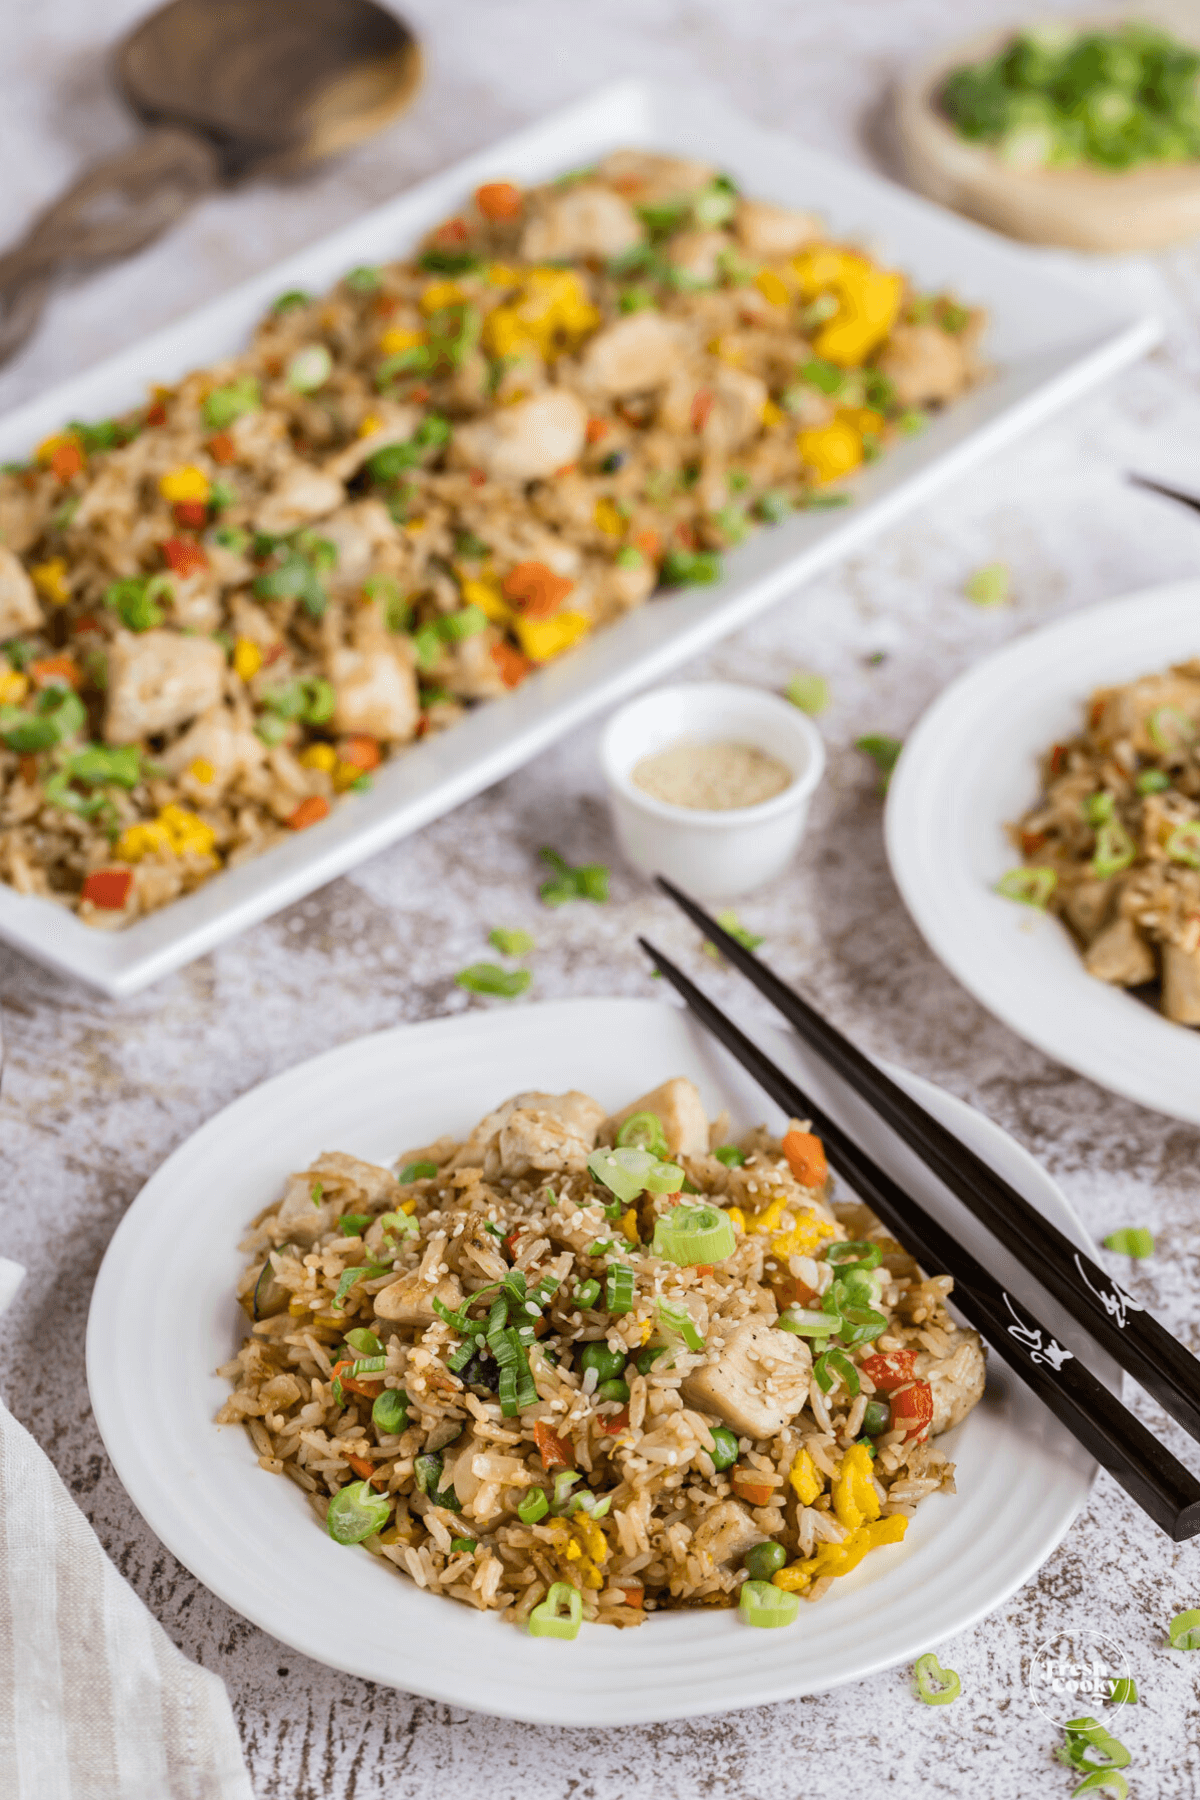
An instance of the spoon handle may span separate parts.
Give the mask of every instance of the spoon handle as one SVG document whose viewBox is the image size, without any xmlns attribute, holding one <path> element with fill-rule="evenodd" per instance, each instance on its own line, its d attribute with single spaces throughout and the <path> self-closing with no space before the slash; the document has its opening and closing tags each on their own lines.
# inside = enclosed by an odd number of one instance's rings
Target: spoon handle
<svg viewBox="0 0 1200 1800">
<path fill-rule="evenodd" d="M 53 286 L 64 273 L 130 255 L 160 235 L 222 178 L 218 153 L 205 139 L 176 127 L 152 129 L 130 147 L 91 166 L 59 199 L 38 216 L 22 240 L 0 257 L 0 363 L 11 357 L 33 332 Z"/>
</svg>

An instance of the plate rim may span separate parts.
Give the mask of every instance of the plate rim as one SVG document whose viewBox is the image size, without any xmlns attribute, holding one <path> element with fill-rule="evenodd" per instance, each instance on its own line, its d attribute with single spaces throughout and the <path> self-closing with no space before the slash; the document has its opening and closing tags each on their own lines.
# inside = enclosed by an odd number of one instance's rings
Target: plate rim
<svg viewBox="0 0 1200 1800">
<path fill-rule="evenodd" d="M 87 1382 L 93 1413 L 106 1451 L 127 1494 L 153 1532 L 202 1585 L 261 1630 L 300 1653 L 346 1673 L 451 1704 L 532 1723 L 598 1727 L 645 1723 L 710 1714 L 825 1691 L 894 1666 L 970 1627 L 1003 1604 L 1053 1553 L 1088 1500 L 1099 1469 L 1095 1462 L 1074 1471 L 1074 1494 L 1049 1531 L 996 1591 L 980 1599 L 941 1629 L 922 1628 L 918 1613 L 903 1645 L 863 1656 L 854 1668 L 822 1681 L 788 1678 L 786 1662 L 780 1662 L 775 1680 L 759 1676 L 756 1693 L 723 1702 L 708 1690 L 663 1704 L 631 1702 L 628 1695 L 573 1695 L 580 1702 L 567 1717 L 560 1692 L 539 1706 L 537 1693 L 501 1704 L 480 1701 L 411 1678 L 418 1670 L 409 1670 L 402 1682 L 383 1674 L 371 1661 L 330 1655 L 299 1629 L 279 1630 L 278 1621 L 262 1615 L 229 1582 L 205 1569 L 205 1545 L 197 1546 L 169 1510 L 164 1518 L 155 1491 L 147 1508 L 142 1469 L 126 1474 L 139 1454 L 132 1423 L 121 1414 L 118 1396 L 109 1390 L 106 1351 L 114 1317 L 122 1311 L 121 1270 L 126 1250 L 137 1238 L 143 1218 L 197 1145 L 215 1139 L 235 1108 L 249 1113 L 272 1089 L 277 1093 L 304 1074 L 310 1076 L 385 1039 L 406 1046 L 432 1034 L 452 1038 L 464 1031 L 502 1036 L 509 1017 L 497 1009 L 473 1009 L 459 1015 L 396 1025 L 343 1043 L 285 1069 L 248 1089 L 202 1123 L 156 1169 L 120 1221 L 105 1254 L 89 1306 L 86 1337 Z M 519 1010 L 537 1014 L 549 1030 L 598 1007 L 612 1014 L 688 1018 L 683 1009 L 666 1000 L 583 995 L 540 1002 Z M 1085 1247 L 1093 1247 L 1085 1224 L 1063 1190 L 1017 1140 L 966 1102 L 916 1075 L 885 1065 L 920 1090 L 947 1095 L 953 1111 L 972 1112 L 1016 1151 L 1019 1160 L 1036 1172 L 1043 1192 L 1052 1191 L 1068 1225 L 1073 1225 Z M 788 1035 L 771 1026 L 763 1035 L 784 1038 Z M 950 1528 L 961 1515 L 953 1514 L 942 1529 Z M 131 1443 L 120 1442 L 124 1429 Z"/>
<path fill-rule="evenodd" d="M 1032 1020 L 1020 1005 L 1021 991 L 1005 984 L 998 969 L 965 953 L 957 937 L 946 934 L 947 908 L 931 891 L 917 853 L 922 827 L 938 807 L 938 765 L 944 766 L 943 743 L 967 708 L 982 713 L 984 693 L 993 682 L 1054 661 L 1066 667 L 1068 656 L 1095 627 L 1126 627 L 1143 633 L 1161 622 L 1164 631 L 1178 609 L 1193 607 L 1197 612 L 1196 641 L 1200 655 L 1200 576 L 1139 588 L 1074 610 L 1024 632 L 965 669 L 936 696 L 909 735 L 891 781 L 885 813 L 885 844 L 890 870 L 908 913 L 929 949 L 975 1000 L 1011 1031 L 1049 1057 L 1099 1086 L 1161 1115 L 1200 1125 L 1200 1035 L 1173 1024 L 1122 992 L 1087 976 L 1072 946 L 1084 997 L 1098 995 L 1127 1009 L 1140 1034 L 1147 1025 L 1162 1047 L 1175 1046 L 1195 1059 L 1192 1100 L 1183 1090 L 1170 1102 L 1162 1097 L 1162 1064 L 1143 1080 L 1134 1061 L 1117 1065 L 1106 1056 L 1107 1035 L 1079 1035 L 1072 1039 L 1056 1030 L 1050 1012 Z M 1075 693 L 1066 674 L 1059 686 L 1064 705 L 1080 705 L 1087 692 Z M 1078 683 L 1085 691 L 1098 683 L 1096 676 Z M 965 867 L 965 856 L 955 856 L 953 868 Z M 1043 921 L 1065 935 L 1056 919 Z"/>
<path fill-rule="evenodd" d="M 761 535 L 731 558 L 730 592 L 709 611 L 676 621 L 663 640 L 643 648 L 632 634 L 621 639 L 621 651 L 589 661 L 574 693 L 564 664 L 539 673 L 538 704 L 479 756 L 403 798 L 403 777 L 377 777 L 376 793 L 338 811 L 315 836 L 279 845 L 219 879 L 234 886 L 209 884 L 121 932 L 91 929 L 53 901 L 0 888 L 0 940 L 63 975 L 81 980 L 113 998 L 130 996 L 502 780 L 569 730 L 678 667 L 814 577 L 983 458 L 1144 354 L 1162 336 L 1160 319 L 1138 303 L 1100 293 L 1093 284 L 887 180 L 876 171 L 845 164 L 700 92 L 659 82 L 629 80 L 609 84 L 469 155 L 293 252 L 282 260 L 1 417 L 0 440 L 34 441 L 63 416 L 88 416 L 106 382 L 167 374 L 180 360 L 182 344 L 246 310 L 252 318 L 278 286 L 328 278 L 319 269 L 337 255 L 352 261 L 356 235 L 394 228 L 401 241 L 416 228 L 403 220 L 492 174 L 554 132 L 594 133 L 605 118 L 675 116 L 700 108 L 715 130 L 741 133 L 749 147 L 773 142 L 814 171 L 815 183 L 832 182 L 874 200 L 903 229 L 907 221 L 926 221 L 963 246 L 963 264 L 977 253 L 1048 292 L 1074 296 L 1084 321 L 1077 341 L 1028 353 L 1053 364 L 995 411 L 907 473 L 892 471 L 877 493 L 869 486 L 843 518 L 830 513 L 811 539 L 766 559 Z"/>
</svg>

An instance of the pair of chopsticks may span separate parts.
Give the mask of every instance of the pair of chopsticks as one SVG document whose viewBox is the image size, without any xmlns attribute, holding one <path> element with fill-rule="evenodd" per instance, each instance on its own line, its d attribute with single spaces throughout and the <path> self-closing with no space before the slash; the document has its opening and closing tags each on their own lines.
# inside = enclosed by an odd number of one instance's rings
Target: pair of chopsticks
<svg viewBox="0 0 1200 1800">
<path fill-rule="evenodd" d="M 653 944 L 640 937 L 640 945 L 694 1014 L 788 1115 L 808 1119 L 824 1142 L 829 1162 L 926 1270 L 953 1276 L 957 1308 L 1049 1409 L 1171 1538 L 1180 1542 L 1200 1532 L 1200 1483 L 1018 1299 L 833 1121 Z M 914 1100 L 756 957 L 671 883 L 659 877 L 658 885 L 822 1057 L 1074 1319 L 1196 1438 L 1200 1440 L 1200 1363 L 1175 1337 L 988 1164 Z"/>
</svg>

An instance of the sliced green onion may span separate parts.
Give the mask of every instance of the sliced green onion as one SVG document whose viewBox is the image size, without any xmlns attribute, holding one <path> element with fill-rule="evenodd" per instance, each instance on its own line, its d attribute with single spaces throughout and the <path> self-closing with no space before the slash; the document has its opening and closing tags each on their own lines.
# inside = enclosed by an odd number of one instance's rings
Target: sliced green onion
<svg viewBox="0 0 1200 1800">
<path fill-rule="evenodd" d="M 1166 854 L 1170 860 L 1182 863 L 1193 868 L 1200 868 L 1200 820 L 1184 822 L 1172 832 L 1166 844 Z"/>
<path fill-rule="evenodd" d="M 1147 732 L 1156 748 L 1164 753 L 1183 749 L 1196 738 L 1196 728 L 1192 721 L 1177 708 L 1167 706 L 1156 709 L 1147 720 Z"/>
<path fill-rule="evenodd" d="M 496 927 L 489 932 L 488 939 L 489 943 L 502 954 L 517 957 L 531 953 L 535 947 L 535 939 L 525 930 Z"/>
<path fill-rule="evenodd" d="M 391 1273 L 391 1265 L 384 1263 L 372 1263 L 365 1265 L 346 1269 L 340 1278 L 333 1303 L 333 1308 L 340 1310 L 348 1293 L 360 1280 L 371 1279 L 386 1273 Z"/>
<path fill-rule="evenodd" d="M 355 1328 L 345 1334 L 345 1342 L 360 1356 L 378 1356 L 383 1354 L 383 1346 L 376 1334 L 366 1328 Z"/>
<path fill-rule="evenodd" d="M 662 581 L 669 586 L 710 585 L 719 582 L 723 575 L 723 566 L 719 554 L 714 551 L 695 551 L 680 549 L 671 549 L 663 560 L 660 572 Z"/>
<path fill-rule="evenodd" d="M 1131 1678 L 1110 1678 L 1110 1689 L 1109 1700 L 1116 1705 L 1130 1704 L 1138 1704 L 1139 1698 L 1135 1681 Z"/>
<path fill-rule="evenodd" d="M 712 1205 L 690 1206 L 680 1205 L 656 1221 L 651 1248 L 652 1254 L 683 1267 L 723 1262 L 736 1249 L 736 1233 L 732 1222 L 724 1211 Z"/>
<path fill-rule="evenodd" d="M 738 1609 L 744 1624 L 760 1628 L 777 1628 L 794 1624 L 799 1612 L 799 1598 L 796 1594 L 776 1586 L 770 1581 L 746 1580 L 739 1592 Z"/>
<path fill-rule="evenodd" d="M 918 1699 L 928 1705 L 943 1705 L 951 1703 L 958 1698 L 961 1692 L 961 1679 L 953 1669 L 942 1668 L 933 1652 L 921 1656 L 913 1666 Z"/>
<path fill-rule="evenodd" d="M 408 1428 L 407 1395 L 403 1390 L 385 1389 L 375 1400 L 372 1407 L 372 1423 L 378 1432 L 389 1435 L 399 1435 Z"/>
<path fill-rule="evenodd" d="M 765 941 L 763 936 L 753 933 L 743 926 L 734 910 L 726 909 L 715 914 L 716 923 L 743 948 L 752 952 L 758 949 Z M 706 940 L 704 950 L 716 960 L 720 961 L 720 952 L 714 944 Z"/>
<path fill-rule="evenodd" d="M 853 1264 L 857 1267 L 868 1270 L 878 1267 L 882 1260 L 882 1250 L 877 1243 L 866 1240 L 847 1240 L 829 1243 L 825 1255 L 825 1260 L 832 1265 Z"/>
<path fill-rule="evenodd" d="M 339 1544 L 353 1545 L 383 1529 L 391 1510 L 391 1499 L 375 1492 L 367 1480 L 361 1480 L 343 1487 L 330 1501 L 326 1516 L 326 1527 L 329 1535 Z"/>
<path fill-rule="evenodd" d="M 549 1637 L 573 1640 L 578 1636 L 582 1621 L 582 1598 L 580 1592 L 570 1584 L 559 1582 L 551 1586 L 546 1597 L 530 1614 L 528 1625 L 529 1635 L 536 1637 Z"/>
<path fill-rule="evenodd" d="M 1170 1620 L 1168 1630 L 1170 1648 L 1180 1650 L 1193 1650 L 1200 1649 L 1200 1610 L 1193 1609 L 1179 1613 Z"/>
<path fill-rule="evenodd" d="M 1095 851 L 1089 867 L 1094 876 L 1102 879 L 1121 872 L 1132 864 L 1137 854 L 1136 845 L 1126 829 L 1119 820 L 1113 819 L 1102 824 L 1097 831 Z"/>
<path fill-rule="evenodd" d="M 517 1515 L 524 1525 L 532 1525 L 544 1517 L 549 1510 L 549 1500 L 544 1489 L 540 1487 L 533 1487 L 525 1494 L 517 1506 Z"/>
<path fill-rule="evenodd" d="M 592 1277 L 582 1283 L 576 1288 L 574 1297 L 576 1306 L 583 1310 L 587 1310 L 593 1307 L 600 1294 L 600 1282 Z"/>
<path fill-rule="evenodd" d="M 871 1308 L 853 1305 L 843 1307 L 840 1335 L 849 1347 L 871 1342 L 887 1328 L 888 1322 L 887 1317 Z"/>
<path fill-rule="evenodd" d="M 818 717 L 827 710 L 830 702 L 830 689 L 826 678 L 818 674 L 798 670 L 785 687 L 784 694 L 788 701 L 809 716 Z"/>
<path fill-rule="evenodd" d="M 401 1211 L 392 1211 L 380 1215 L 379 1222 L 382 1226 L 385 1237 L 412 1236 L 419 1234 L 420 1226 L 414 1215 Z M 391 1250 L 395 1247 L 388 1245 L 386 1249 Z"/>
<path fill-rule="evenodd" d="M 568 1470 L 560 1470 L 553 1476 L 553 1490 L 552 1509 L 557 1513 L 567 1508 L 571 1489 L 583 1478 L 578 1471 Z"/>
<path fill-rule="evenodd" d="M 680 1337 L 688 1351 L 697 1352 L 705 1348 L 705 1340 L 699 1331 L 690 1313 L 685 1306 L 660 1298 L 656 1305 L 656 1315 L 660 1328 L 671 1337 Z"/>
<path fill-rule="evenodd" d="M 628 1312 L 632 1308 L 634 1292 L 634 1271 L 624 1264 L 611 1267 L 607 1275 L 605 1285 L 605 1305 L 610 1314 L 620 1315 Z"/>
<path fill-rule="evenodd" d="M 776 1328 L 804 1337 L 827 1338 L 838 1328 L 839 1321 L 825 1312 L 796 1306 L 790 1306 L 781 1313 L 776 1321 Z"/>
<path fill-rule="evenodd" d="M 1053 868 L 1042 866 L 1025 866 L 1012 869 L 1002 876 L 996 885 L 996 892 L 1005 898 L 1040 909 L 1045 909 L 1057 885 L 1057 873 Z"/>
<path fill-rule="evenodd" d="M 1118 1229 L 1103 1239 L 1104 1247 L 1118 1254 L 1136 1258 L 1148 1257 L 1154 1254 L 1155 1248 L 1154 1238 L 1150 1230 L 1144 1227 Z"/>
<path fill-rule="evenodd" d="M 621 1148 L 639 1148 L 647 1151 L 657 1159 L 665 1160 L 670 1153 L 662 1122 L 658 1115 L 650 1111 L 643 1111 L 634 1114 L 624 1121 L 617 1134 L 616 1145 Z"/>
<path fill-rule="evenodd" d="M 1087 1794 L 1103 1794 L 1109 1796 L 1111 1800 L 1127 1800 L 1129 1789 L 1125 1777 L 1117 1770 L 1097 1769 L 1083 1780 L 1072 1792 L 1071 1800 L 1080 1795 Z"/>
<path fill-rule="evenodd" d="M 625 1204 L 632 1202 L 644 1191 L 672 1193 L 680 1191 L 685 1178 L 684 1170 L 671 1163 L 662 1161 L 649 1151 L 631 1146 L 613 1148 L 599 1148 L 589 1156 L 587 1166 L 590 1174 Z"/>
<path fill-rule="evenodd" d="M 322 343 L 305 347 L 295 354 L 289 363 L 286 377 L 288 385 L 298 392 L 312 392 L 324 385 L 332 373 L 333 361 L 330 351 Z"/>
<path fill-rule="evenodd" d="M 506 970 L 497 965 L 489 963 L 476 963 L 460 971 L 455 977 L 456 984 L 474 993 L 509 998 L 515 997 L 522 993 L 531 985 L 533 977 L 529 969 Z"/>
<path fill-rule="evenodd" d="M 347 1213 L 341 1216 L 338 1222 L 339 1231 L 346 1236 L 356 1236 L 361 1235 L 362 1230 L 371 1224 L 373 1215 Z"/>
<path fill-rule="evenodd" d="M 1098 826 L 1112 819 L 1115 811 L 1115 797 L 1106 790 L 1099 790 L 1086 798 L 1082 806 L 1083 816 L 1088 823 L 1094 826 Z"/>
<path fill-rule="evenodd" d="M 890 736 L 879 734 L 869 734 L 855 740 L 854 748 L 871 757 L 886 782 L 896 765 L 903 747 L 903 741 Z"/>
<path fill-rule="evenodd" d="M 1158 792 L 1162 792 L 1170 788 L 1172 784 L 1169 776 L 1162 771 L 1154 768 L 1150 768 L 1140 773 L 1137 777 L 1135 783 L 1136 790 L 1143 795 Z"/>
<path fill-rule="evenodd" d="M 436 1177 L 439 1171 L 439 1166 L 435 1163 L 428 1161 L 418 1161 L 406 1165 L 398 1174 L 397 1179 L 400 1185 L 410 1185 L 418 1181 Z"/>
<path fill-rule="evenodd" d="M 856 1398 L 860 1391 L 860 1381 L 856 1368 L 843 1351 L 834 1348 L 824 1352 L 815 1360 L 813 1370 L 814 1376 L 823 1392 L 829 1393 L 835 1377 L 840 1377 L 850 1395 Z"/>
<path fill-rule="evenodd" d="M 737 1167 L 744 1166 L 747 1160 L 746 1155 L 734 1144 L 725 1144 L 715 1148 L 713 1154 L 717 1160 L 728 1167 Z"/>
</svg>

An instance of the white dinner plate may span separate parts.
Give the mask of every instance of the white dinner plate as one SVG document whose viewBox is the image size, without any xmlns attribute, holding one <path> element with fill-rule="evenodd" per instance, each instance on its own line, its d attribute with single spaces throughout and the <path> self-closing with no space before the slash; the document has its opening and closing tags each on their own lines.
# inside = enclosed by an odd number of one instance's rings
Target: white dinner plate
<svg viewBox="0 0 1200 1800">
<path fill-rule="evenodd" d="M 0 422 L 0 458 L 18 458 L 66 420 L 102 417 L 140 403 L 148 386 L 238 351 L 274 296 L 297 287 L 322 290 L 352 267 L 401 256 L 481 182 L 506 177 L 537 183 L 628 143 L 703 156 L 731 173 L 751 194 L 822 212 L 835 236 L 862 240 L 928 290 L 948 287 L 990 312 L 985 348 L 997 373 L 918 437 L 900 443 L 856 482 L 857 504 L 845 510 L 804 513 L 755 537 L 731 555 L 721 584 L 657 598 L 444 734 L 407 750 L 377 773 L 373 791 L 337 808 L 330 818 L 120 932 L 96 931 L 60 905 L 0 887 L 0 939 L 115 996 L 131 993 L 303 895 L 496 782 L 583 720 L 692 657 L 818 572 L 983 456 L 1140 355 L 1157 340 L 1159 325 L 1099 282 L 1070 279 L 1060 268 L 871 174 L 840 164 L 711 102 L 684 92 L 631 83 L 613 87 L 450 168 Z"/>
<path fill-rule="evenodd" d="M 525 1087 L 587 1090 L 613 1109 L 676 1073 L 694 1077 L 712 1114 L 728 1105 L 737 1129 L 782 1117 L 732 1061 L 674 1005 L 656 1001 L 588 999 L 487 1011 L 386 1031 L 339 1047 L 253 1089 L 196 1132 L 149 1181 L 120 1224 L 98 1276 L 88 1323 L 87 1362 L 91 1401 L 106 1447 L 132 1499 L 169 1550 L 233 1608 L 299 1652 L 362 1677 L 482 1711 L 551 1724 L 608 1726 L 708 1713 L 828 1688 L 916 1656 L 993 1609 L 1033 1574 L 1065 1533 L 1090 1488 L 1096 1466 L 1011 1373 L 994 1369 L 983 1402 L 944 1442 L 958 1462 L 958 1496 L 933 1495 L 921 1506 L 903 1544 L 878 1551 L 785 1633 L 752 1630 L 731 1611 L 660 1613 L 632 1631 L 587 1625 L 572 1645 L 532 1638 L 512 1625 L 428 1593 L 325 1535 L 296 1486 L 262 1471 L 244 1431 L 212 1423 L 230 1389 L 212 1371 L 235 1351 L 247 1327 L 232 1294 L 243 1259 L 236 1246 L 249 1220 L 322 1150 L 338 1149 L 381 1162 L 444 1132 L 463 1133 L 502 1098 Z M 1015 1267 L 874 1117 L 783 1032 L 759 1031 L 759 1042 L 1012 1286 Z M 1060 1190 L 1013 1140 L 960 1101 L 908 1074 L 892 1072 L 1081 1246 L 1091 1245 Z M 1049 1301 L 1037 1302 L 1043 1321 L 1110 1383 L 1115 1373 Z"/>
<path fill-rule="evenodd" d="M 1020 638 L 961 675 L 931 706 L 908 739 L 892 778 L 886 813 L 887 848 L 892 872 L 909 911 L 934 953 L 981 1003 L 1020 1035 L 1057 1060 L 1111 1090 L 1171 1116 L 1200 1124 L 1200 1032 L 1170 1022 L 1144 1001 L 1088 975 L 1070 932 L 1057 919 L 995 894 L 998 877 L 1022 860 L 1004 831 L 1039 797 L 1041 759 L 1053 744 L 1078 734 L 1091 693 L 1200 655 L 1200 582 L 1188 581 L 1143 591 L 1086 609 Z"/>
</svg>

